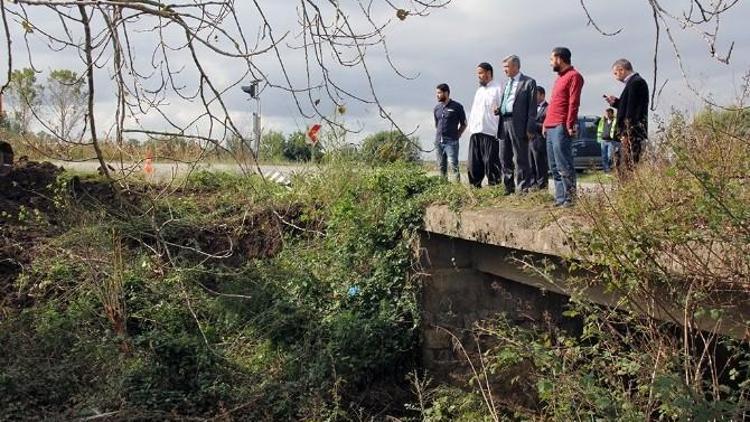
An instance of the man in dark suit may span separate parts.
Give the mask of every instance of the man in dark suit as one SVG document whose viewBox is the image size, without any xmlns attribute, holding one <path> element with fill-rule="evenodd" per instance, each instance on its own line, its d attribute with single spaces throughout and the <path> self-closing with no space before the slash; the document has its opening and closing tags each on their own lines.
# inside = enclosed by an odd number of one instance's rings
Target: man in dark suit
<svg viewBox="0 0 750 422">
<path fill-rule="evenodd" d="M 548 162 L 547 155 L 546 140 L 543 134 L 543 125 L 548 105 L 546 101 L 546 94 L 545 89 L 541 86 L 537 86 L 536 90 L 537 112 L 535 123 L 535 129 L 529 145 L 529 160 L 533 179 L 532 186 L 533 189 L 546 190 L 548 185 Z"/>
<path fill-rule="evenodd" d="M 529 161 L 529 143 L 536 129 L 537 106 L 536 95 L 536 83 L 534 79 L 520 73 L 520 60 L 518 56 L 512 55 L 503 59 L 503 68 L 508 79 L 503 88 L 503 94 L 500 106 L 496 111 L 500 117 L 498 131 L 498 137 L 500 141 L 500 160 L 506 195 L 516 191 L 526 192 L 532 187 L 533 177 Z"/>
<path fill-rule="evenodd" d="M 612 71 L 615 79 L 626 84 L 619 98 L 609 95 L 604 98 L 612 107 L 617 108 L 617 129 L 621 143 L 620 151 L 615 157 L 615 165 L 619 175 L 623 176 L 632 171 L 640 159 L 642 144 L 648 137 L 648 119 L 649 89 L 647 83 L 639 74 L 634 72 L 632 64 L 627 59 L 619 59 L 612 65 Z"/>
</svg>

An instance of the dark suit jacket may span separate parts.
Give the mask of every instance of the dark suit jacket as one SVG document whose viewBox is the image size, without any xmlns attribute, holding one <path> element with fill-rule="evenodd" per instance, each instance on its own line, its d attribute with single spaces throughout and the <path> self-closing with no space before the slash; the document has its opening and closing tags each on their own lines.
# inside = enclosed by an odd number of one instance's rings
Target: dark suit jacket
<svg viewBox="0 0 750 422">
<path fill-rule="evenodd" d="M 649 89 L 647 83 L 639 74 L 635 73 L 627 82 L 619 98 L 612 106 L 618 109 L 617 118 L 617 123 L 619 138 L 622 139 L 623 135 L 629 135 L 634 138 L 645 139 L 648 135 L 648 117 Z"/>
<path fill-rule="evenodd" d="M 528 76 L 521 74 L 517 85 L 514 103 L 512 113 L 512 122 L 517 135 L 522 138 L 526 138 L 528 133 L 535 133 L 536 127 L 537 112 L 536 91 L 536 81 Z M 498 132 L 498 138 L 502 137 L 503 127 L 503 119 L 501 118 L 499 123 Z M 503 85 L 502 93 L 505 89 L 505 85 Z"/>
<path fill-rule="evenodd" d="M 535 122 L 535 128 L 533 132 L 534 136 L 534 139 L 543 138 L 542 134 L 544 121 L 546 117 L 547 109 L 549 105 L 545 100 L 539 108 L 538 106 L 537 114 Z"/>
</svg>

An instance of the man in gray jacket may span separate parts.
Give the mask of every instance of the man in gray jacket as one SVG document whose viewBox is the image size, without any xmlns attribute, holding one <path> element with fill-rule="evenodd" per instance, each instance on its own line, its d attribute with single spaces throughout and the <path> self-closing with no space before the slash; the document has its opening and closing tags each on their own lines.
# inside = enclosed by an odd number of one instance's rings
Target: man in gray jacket
<svg viewBox="0 0 750 422">
<path fill-rule="evenodd" d="M 536 87 L 535 80 L 520 73 L 520 58 L 514 54 L 503 59 L 503 68 L 508 79 L 503 88 L 503 94 L 501 104 L 496 112 L 500 117 L 498 132 L 498 137 L 500 141 L 500 158 L 503 178 L 506 194 L 516 192 L 526 192 L 532 187 L 534 179 L 529 162 L 529 143 L 535 133 L 537 112 Z"/>
</svg>

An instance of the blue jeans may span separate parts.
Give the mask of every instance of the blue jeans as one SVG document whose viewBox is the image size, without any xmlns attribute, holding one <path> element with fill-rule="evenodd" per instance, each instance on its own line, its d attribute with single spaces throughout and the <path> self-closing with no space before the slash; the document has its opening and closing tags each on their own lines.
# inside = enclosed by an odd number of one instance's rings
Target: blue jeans
<svg viewBox="0 0 750 422">
<path fill-rule="evenodd" d="M 610 166 L 612 162 L 614 156 L 619 150 L 619 142 L 611 140 L 601 140 L 602 165 L 605 172 L 609 172 L 611 167 Z"/>
<path fill-rule="evenodd" d="M 445 139 L 441 141 L 436 141 L 435 145 L 435 149 L 441 177 L 447 178 L 447 168 L 449 164 L 453 175 L 456 181 L 460 180 L 458 160 L 459 146 L 459 141 L 455 140 Z"/>
<path fill-rule="evenodd" d="M 547 154 L 549 166 L 551 172 L 554 180 L 555 191 L 554 195 L 556 204 L 570 203 L 574 198 L 576 190 L 576 176 L 573 159 L 572 142 L 563 125 L 559 125 L 552 128 L 548 128 L 546 133 L 547 145 Z"/>
</svg>

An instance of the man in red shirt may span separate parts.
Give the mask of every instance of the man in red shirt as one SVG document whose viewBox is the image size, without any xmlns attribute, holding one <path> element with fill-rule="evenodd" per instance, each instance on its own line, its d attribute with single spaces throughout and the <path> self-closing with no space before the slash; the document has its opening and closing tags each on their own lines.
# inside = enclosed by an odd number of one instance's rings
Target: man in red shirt
<svg viewBox="0 0 750 422">
<path fill-rule="evenodd" d="M 543 130 L 547 140 L 547 152 L 549 167 L 553 177 L 555 186 L 555 206 L 566 207 L 572 206 L 576 191 L 576 175 L 574 167 L 572 145 L 572 138 L 577 136 L 577 123 L 581 92 L 585 80 L 571 64 L 571 51 L 564 47 L 558 47 L 553 49 L 550 59 L 551 67 L 559 76 L 554 85 L 545 120 Z"/>
</svg>

